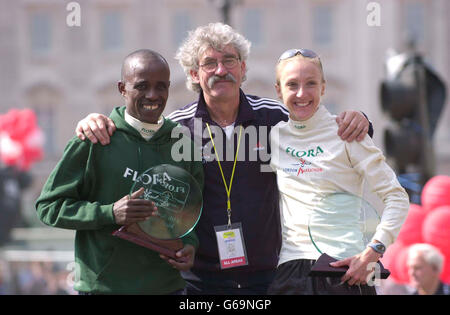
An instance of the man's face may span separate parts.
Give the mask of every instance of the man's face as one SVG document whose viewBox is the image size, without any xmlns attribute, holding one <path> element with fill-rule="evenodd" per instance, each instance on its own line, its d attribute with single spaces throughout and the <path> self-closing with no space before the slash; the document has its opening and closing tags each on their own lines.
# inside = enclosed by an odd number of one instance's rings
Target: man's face
<svg viewBox="0 0 450 315">
<path fill-rule="evenodd" d="M 157 123 L 158 119 L 164 110 L 168 98 L 170 82 L 170 72 L 166 64 L 160 60 L 136 57 L 130 61 L 124 75 L 123 82 L 119 82 L 119 90 L 124 97 L 127 112 L 135 118 L 143 122 L 150 123 Z"/>
<path fill-rule="evenodd" d="M 436 267 L 429 264 L 425 260 L 421 255 L 414 255 L 409 258 L 407 262 L 408 272 L 411 284 L 414 288 L 428 287 L 429 283 L 433 283 L 439 276 L 439 273 Z"/>
<path fill-rule="evenodd" d="M 240 61 L 238 51 L 231 45 L 226 45 L 222 51 L 218 51 L 210 47 L 199 57 L 199 70 L 190 72 L 194 82 L 200 84 L 204 94 L 211 98 L 227 98 L 239 96 L 239 91 L 245 72 L 245 62 Z M 213 69 L 207 69 L 212 68 L 215 62 L 218 66 Z"/>
</svg>

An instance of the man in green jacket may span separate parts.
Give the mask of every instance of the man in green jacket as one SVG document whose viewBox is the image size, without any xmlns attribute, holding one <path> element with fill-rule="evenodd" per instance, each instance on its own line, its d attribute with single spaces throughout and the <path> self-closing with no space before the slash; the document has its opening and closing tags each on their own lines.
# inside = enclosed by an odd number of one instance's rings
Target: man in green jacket
<svg viewBox="0 0 450 315">
<path fill-rule="evenodd" d="M 35 206 L 39 217 L 45 224 L 55 227 L 76 230 L 75 245 L 75 260 L 78 268 L 75 289 L 81 293 L 96 294 L 174 294 L 184 289 L 185 283 L 178 270 L 188 270 L 193 264 L 195 249 L 198 245 L 198 240 L 193 231 L 182 238 L 184 247 L 176 253 L 180 261 L 164 259 L 156 252 L 111 235 L 121 226 L 143 221 L 155 214 L 156 209 L 153 202 L 137 198 L 140 193 L 133 193 L 130 199 L 128 194 L 137 176 L 149 168 L 161 164 L 171 164 L 187 170 L 203 186 L 203 170 L 201 162 L 187 159 L 175 162 L 171 154 L 172 145 L 181 139 L 171 136 L 173 128 L 180 128 L 177 124 L 161 116 L 168 97 L 170 71 L 167 61 L 158 53 L 148 50 L 139 50 L 127 56 L 122 64 L 122 77 L 118 85 L 119 90 L 124 98 L 126 106 L 114 109 L 110 116 L 117 126 L 117 131 L 111 139 L 111 145 L 105 146 L 81 141 L 75 137 L 69 141 L 62 158 L 50 175 Z"/>
</svg>

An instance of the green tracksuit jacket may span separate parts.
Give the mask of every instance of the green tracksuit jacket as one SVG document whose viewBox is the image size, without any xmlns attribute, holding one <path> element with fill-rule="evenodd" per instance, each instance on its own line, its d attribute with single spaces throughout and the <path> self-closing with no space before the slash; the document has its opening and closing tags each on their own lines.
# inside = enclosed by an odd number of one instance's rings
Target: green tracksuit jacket
<svg viewBox="0 0 450 315">
<path fill-rule="evenodd" d="M 77 279 L 74 287 L 77 291 L 96 293 L 129 294 L 166 294 L 183 288 L 186 284 L 177 270 L 160 258 L 156 252 L 111 235 L 119 226 L 115 224 L 112 208 L 114 203 L 130 192 L 137 175 L 153 166 L 161 164 L 172 164 L 183 168 L 190 172 L 203 188 L 203 169 L 200 161 L 195 162 L 193 158 L 175 162 L 171 155 L 171 148 L 179 138 L 171 138 L 171 130 L 180 126 L 168 119 L 149 141 L 144 140 L 139 133 L 124 120 L 124 106 L 113 110 L 111 116 L 117 128 L 109 145 L 105 146 L 73 138 L 66 147 L 62 158 L 50 175 L 36 203 L 37 214 L 44 223 L 54 227 L 76 230 L 75 245 L 75 260 L 77 268 Z M 198 245 L 198 239 L 193 231 L 182 238 L 184 244 Z"/>
</svg>

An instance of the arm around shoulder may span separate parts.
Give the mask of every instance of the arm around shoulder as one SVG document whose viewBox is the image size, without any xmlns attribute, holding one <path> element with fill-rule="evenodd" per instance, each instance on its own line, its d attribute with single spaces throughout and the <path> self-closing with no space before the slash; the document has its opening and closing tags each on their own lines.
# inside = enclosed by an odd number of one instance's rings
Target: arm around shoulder
<svg viewBox="0 0 450 315">
<path fill-rule="evenodd" d="M 110 143 L 110 138 L 116 129 L 116 127 L 112 119 L 102 114 L 92 113 L 80 121 L 78 123 L 75 130 L 76 135 L 79 139 L 83 141 L 87 138 L 93 143 L 97 143 L 99 141 L 102 145 L 106 145 Z"/>
</svg>

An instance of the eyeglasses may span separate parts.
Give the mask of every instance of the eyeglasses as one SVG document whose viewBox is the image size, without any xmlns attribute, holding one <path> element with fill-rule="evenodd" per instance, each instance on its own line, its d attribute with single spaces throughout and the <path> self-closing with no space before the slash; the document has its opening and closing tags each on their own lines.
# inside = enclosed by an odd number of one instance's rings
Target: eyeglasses
<svg viewBox="0 0 450 315">
<path fill-rule="evenodd" d="M 236 57 L 226 57 L 221 61 L 213 60 L 209 60 L 205 62 L 206 63 L 199 65 L 207 72 L 213 72 L 217 69 L 219 62 L 228 70 L 232 69 L 237 66 L 238 62 L 239 64 L 240 59 Z"/>
<path fill-rule="evenodd" d="M 291 58 L 300 54 L 301 55 L 308 58 L 314 58 L 319 57 L 314 51 L 307 49 L 299 48 L 301 49 L 291 49 L 287 50 L 283 53 L 281 55 L 278 60 L 278 63 L 284 60 Z"/>
</svg>

